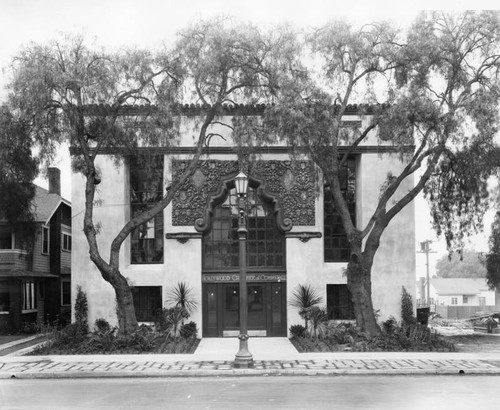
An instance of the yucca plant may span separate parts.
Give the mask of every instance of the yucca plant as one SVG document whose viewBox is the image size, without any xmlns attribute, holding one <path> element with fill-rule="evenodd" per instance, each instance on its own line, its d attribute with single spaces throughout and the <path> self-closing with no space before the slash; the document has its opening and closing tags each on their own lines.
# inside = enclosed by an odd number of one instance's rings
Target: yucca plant
<svg viewBox="0 0 500 410">
<path fill-rule="evenodd" d="M 198 305 L 194 297 L 192 288 L 188 286 L 186 282 L 178 282 L 176 286 L 167 294 L 167 302 L 171 307 L 180 308 L 186 313 L 188 317 L 197 309 Z"/>
<path fill-rule="evenodd" d="M 289 304 L 294 307 L 298 309 L 300 315 L 305 321 L 305 328 L 308 329 L 309 313 L 310 309 L 315 306 L 322 302 L 322 298 L 315 289 L 308 285 L 303 285 L 299 284 L 292 293 L 292 297 Z"/>
</svg>

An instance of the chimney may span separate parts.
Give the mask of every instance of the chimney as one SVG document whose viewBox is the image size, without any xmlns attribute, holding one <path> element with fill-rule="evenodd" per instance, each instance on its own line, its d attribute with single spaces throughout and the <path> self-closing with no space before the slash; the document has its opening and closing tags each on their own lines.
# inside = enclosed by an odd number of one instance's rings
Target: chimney
<svg viewBox="0 0 500 410">
<path fill-rule="evenodd" d="M 60 196 L 61 194 L 60 174 L 60 170 L 57 168 L 53 167 L 49 167 L 48 169 L 49 191 L 50 194 L 56 194 Z"/>
</svg>

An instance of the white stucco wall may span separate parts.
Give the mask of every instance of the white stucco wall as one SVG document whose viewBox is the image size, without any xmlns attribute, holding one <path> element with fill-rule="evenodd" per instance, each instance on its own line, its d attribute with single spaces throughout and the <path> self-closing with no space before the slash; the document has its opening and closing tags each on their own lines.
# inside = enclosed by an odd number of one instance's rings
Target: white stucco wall
<svg viewBox="0 0 500 410">
<path fill-rule="evenodd" d="M 415 238 L 414 207 L 412 202 L 393 220 L 383 235 L 380 248 L 375 259 L 372 275 L 374 309 L 380 309 L 380 319 L 383 320 L 390 316 L 400 317 L 401 287 L 405 286 L 415 300 Z M 168 292 L 180 280 L 191 286 L 200 306 L 190 319 L 196 322 L 201 333 L 202 325 L 201 239 L 191 239 L 185 243 L 172 239 L 164 239 L 164 263 L 156 265 L 130 265 L 130 242 L 128 238 L 123 245 L 120 260 L 121 271 L 133 286 L 162 286 L 164 303 Z M 80 285 L 87 294 L 89 301 L 89 323 L 93 323 L 96 318 L 103 317 L 116 325 L 115 298 L 112 287 L 104 281 L 89 259 L 87 243 L 82 231 L 85 181 L 80 175 L 74 173 L 72 182 L 73 230 L 72 275 L 73 295 L 76 295 L 76 286 Z M 345 263 L 324 263 L 323 238 L 313 238 L 305 243 L 296 238 L 286 238 L 287 302 L 297 284 L 310 284 L 323 296 L 323 305 L 326 306 L 326 285 L 347 283 L 344 273 Z M 128 171 L 124 165 L 116 167 L 110 158 L 99 156 L 97 162 L 103 178 L 95 198 L 101 202 L 95 207 L 95 220 L 100 222 L 101 228 L 98 240 L 103 257 L 108 259 L 111 240 L 128 219 L 130 212 Z M 397 175 L 402 165 L 395 155 L 381 155 L 374 153 L 364 153 L 357 158 L 357 213 L 358 227 L 363 227 L 369 219 L 378 201 L 379 189 L 389 172 Z M 318 195 L 315 206 L 316 221 L 314 226 L 295 226 L 292 231 L 323 232 L 323 199 Z M 196 232 L 193 226 L 184 227 L 172 226 L 171 206 L 164 210 L 164 232 Z M 196 128 L 184 123 L 183 144 L 191 147 L 197 132 Z M 287 304 L 287 330 L 292 324 L 303 323 L 297 311 Z M 184 157 L 166 155 L 164 177 L 165 185 L 171 180 L 171 159 Z M 226 140 L 218 139 L 213 143 L 217 146 L 231 145 L 227 127 L 219 126 L 217 130 L 226 136 Z M 404 182 L 394 197 L 399 198 L 413 186 L 412 178 Z M 279 154 L 265 154 L 262 159 L 286 160 L 287 156 Z M 236 156 L 219 154 L 210 158 L 222 160 L 234 160 Z M 370 142 L 375 145 L 377 139 L 372 137 Z"/>
</svg>

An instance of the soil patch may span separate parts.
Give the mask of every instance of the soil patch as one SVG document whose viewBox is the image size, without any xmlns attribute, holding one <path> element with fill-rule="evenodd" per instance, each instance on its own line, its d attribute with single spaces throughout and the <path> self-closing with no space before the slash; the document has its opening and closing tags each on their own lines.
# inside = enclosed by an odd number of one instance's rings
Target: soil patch
<svg viewBox="0 0 500 410">
<path fill-rule="evenodd" d="M 461 352 L 476 353 L 480 352 L 487 353 L 500 353 L 500 335 L 496 335 L 481 333 L 473 333 L 475 334 L 443 336 L 444 338 L 454 344 L 457 352 Z"/>
</svg>

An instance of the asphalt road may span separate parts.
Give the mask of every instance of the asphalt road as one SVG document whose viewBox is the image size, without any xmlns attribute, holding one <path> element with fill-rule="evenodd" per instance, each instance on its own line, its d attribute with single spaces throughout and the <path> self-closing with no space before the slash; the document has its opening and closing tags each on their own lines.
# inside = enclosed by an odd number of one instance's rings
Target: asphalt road
<svg viewBox="0 0 500 410">
<path fill-rule="evenodd" d="M 309 409 L 395 409 L 399 410 L 414 409 L 453 410 L 468 409 L 497 409 L 500 402 L 500 376 L 358 376 L 320 377 L 259 377 L 205 378 L 75 379 L 0 380 L 0 406 L 1 410 L 115 409 Z"/>
</svg>

